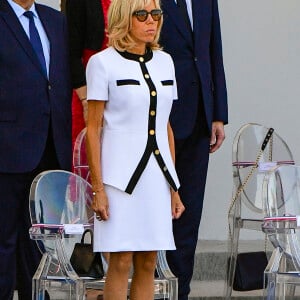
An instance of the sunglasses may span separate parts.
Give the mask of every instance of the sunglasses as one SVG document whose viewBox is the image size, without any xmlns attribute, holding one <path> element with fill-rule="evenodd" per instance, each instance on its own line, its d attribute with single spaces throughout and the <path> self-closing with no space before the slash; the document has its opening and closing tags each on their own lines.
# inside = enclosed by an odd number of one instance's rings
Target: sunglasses
<svg viewBox="0 0 300 300">
<path fill-rule="evenodd" d="M 133 12 L 133 16 L 135 16 L 139 22 L 145 22 L 147 20 L 149 13 L 154 21 L 159 21 L 161 18 L 163 13 L 162 10 L 158 9 L 154 9 L 149 12 L 146 10 L 140 10 Z"/>
</svg>

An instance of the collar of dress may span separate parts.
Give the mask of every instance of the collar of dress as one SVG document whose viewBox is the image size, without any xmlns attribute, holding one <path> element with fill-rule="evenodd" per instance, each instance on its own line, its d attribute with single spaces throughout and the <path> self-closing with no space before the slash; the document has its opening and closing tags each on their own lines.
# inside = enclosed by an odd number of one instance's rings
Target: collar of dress
<svg viewBox="0 0 300 300">
<path fill-rule="evenodd" d="M 151 49 L 150 48 L 146 48 L 146 51 L 144 55 L 140 55 L 131 53 L 126 51 L 120 52 L 122 51 L 118 51 L 119 54 L 123 57 L 127 59 L 132 60 L 139 62 L 143 62 L 145 63 L 151 60 L 153 56 L 153 53 Z"/>
</svg>

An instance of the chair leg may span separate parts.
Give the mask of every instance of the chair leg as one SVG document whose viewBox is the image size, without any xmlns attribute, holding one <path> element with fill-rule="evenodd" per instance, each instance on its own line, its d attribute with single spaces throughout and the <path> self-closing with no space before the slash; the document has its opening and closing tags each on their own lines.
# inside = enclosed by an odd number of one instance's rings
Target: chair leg
<svg viewBox="0 0 300 300">
<path fill-rule="evenodd" d="M 85 294 L 85 289 L 84 282 L 82 281 L 78 281 L 77 283 L 76 281 L 75 288 L 75 294 L 77 299 L 75 300 L 84 300 L 86 299 Z"/>
<path fill-rule="evenodd" d="M 268 281 L 266 288 L 264 290 L 263 298 L 267 300 L 274 300 L 276 296 L 276 275 L 274 274 L 268 274 L 267 279 L 267 283 Z"/>
<path fill-rule="evenodd" d="M 237 225 L 237 219 L 233 217 L 232 220 L 233 220 L 232 225 L 233 223 L 232 229 L 232 233 L 231 240 L 229 237 L 228 246 L 228 252 L 229 254 L 227 264 L 227 269 L 225 285 L 225 299 L 227 300 L 231 299 L 231 297 L 235 272 L 236 261 L 237 257 L 238 247 L 240 228 Z"/>
<path fill-rule="evenodd" d="M 43 273 L 44 271 L 45 270 L 49 268 L 51 261 L 51 257 L 46 253 L 44 253 L 42 257 L 39 265 L 33 277 L 32 282 L 32 300 L 45 300 L 45 296 L 46 290 L 45 282 L 42 279 L 44 275 Z"/>
</svg>

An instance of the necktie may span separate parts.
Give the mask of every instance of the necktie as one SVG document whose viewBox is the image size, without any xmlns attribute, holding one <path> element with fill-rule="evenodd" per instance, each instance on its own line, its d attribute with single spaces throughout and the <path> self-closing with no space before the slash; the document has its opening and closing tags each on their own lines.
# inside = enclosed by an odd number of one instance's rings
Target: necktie
<svg viewBox="0 0 300 300">
<path fill-rule="evenodd" d="M 44 72 L 47 76 L 47 72 L 45 59 L 41 41 L 39 34 L 34 22 L 34 15 L 32 11 L 27 11 L 23 14 L 29 19 L 29 38 L 33 48 L 36 53 L 41 65 Z"/>
<path fill-rule="evenodd" d="M 192 30 L 191 25 L 190 19 L 188 13 L 187 9 L 186 0 L 177 0 L 177 6 L 179 10 L 179 11 L 183 18 L 186 24 L 190 30 Z"/>
</svg>

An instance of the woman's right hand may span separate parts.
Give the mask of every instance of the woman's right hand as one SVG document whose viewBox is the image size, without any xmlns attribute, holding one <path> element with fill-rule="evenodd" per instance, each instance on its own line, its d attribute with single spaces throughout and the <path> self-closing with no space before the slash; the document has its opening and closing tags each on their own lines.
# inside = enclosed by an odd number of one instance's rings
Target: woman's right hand
<svg viewBox="0 0 300 300">
<path fill-rule="evenodd" d="M 102 221 L 108 220 L 109 216 L 109 204 L 108 199 L 106 193 L 104 189 L 102 189 L 100 190 L 95 192 L 93 197 L 92 208 L 96 214 L 96 219 L 98 215 L 100 218 L 97 220 L 104 220 Z"/>
</svg>

